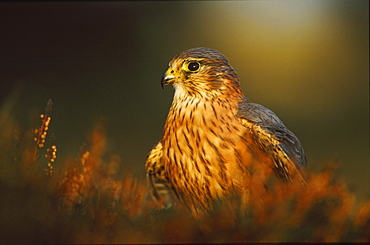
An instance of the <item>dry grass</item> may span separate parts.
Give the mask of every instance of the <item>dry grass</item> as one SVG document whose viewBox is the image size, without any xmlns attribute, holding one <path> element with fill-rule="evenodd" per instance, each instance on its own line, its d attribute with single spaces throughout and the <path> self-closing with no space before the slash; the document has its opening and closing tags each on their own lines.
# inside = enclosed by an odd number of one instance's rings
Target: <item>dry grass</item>
<svg viewBox="0 0 370 245">
<path fill-rule="evenodd" d="M 0 242 L 55 243 L 153 243 L 196 242 L 286 242 L 303 241 L 337 242 L 346 241 L 367 242 L 370 237 L 370 202 L 358 203 L 342 179 L 335 174 L 336 163 L 327 163 L 325 168 L 319 173 L 309 173 L 309 179 L 306 187 L 277 182 L 266 191 L 264 186 L 257 187 L 250 195 L 248 204 L 238 198 L 215 204 L 215 210 L 210 216 L 197 220 L 193 219 L 188 211 L 180 205 L 171 210 L 159 210 L 148 195 L 144 176 L 135 176 L 127 170 L 123 172 L 120 155 L 108 154 L 107 139 L 103 124 L 97 123 L 93 128 L 88 144 L 82 147 L 79 156 L 57 156 L 57 141 L 54 136 L 47 137 L 51 118 L 51 102 L 48 102 L 46 110 L 41 119 L 41 126 L 37 129 L 22 129 L 9 112 L 13 102 L 9 101 L 0 108 L 0 200 Z"/>
</svg>

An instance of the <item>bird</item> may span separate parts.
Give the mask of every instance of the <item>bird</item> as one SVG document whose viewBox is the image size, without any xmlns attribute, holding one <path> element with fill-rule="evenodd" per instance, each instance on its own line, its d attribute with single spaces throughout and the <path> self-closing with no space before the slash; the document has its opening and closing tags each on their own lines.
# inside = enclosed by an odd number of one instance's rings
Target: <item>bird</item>
<svg viewBox="0 0 370 245">
<path fill-rule="evenodd" d="M 281 181 L 305 184 L 306 178 L 304 169 L 307 164 L 307 160 L 302 146 L 299 140 L 283 123 L 274 112 L 259 104 L 253 103 L 245 97 L 241 89 L 240 82 L 237 74 L 225 56 L 216 50 L 203 47 L 197 47 L 185 51 L 175 56 L 169 63 L 168 68 L 161 78 L 162 89 L 165 85 L 172 84 L 174 88 L 173 100 L 164 126 L 162 138 L 148 154 L 145 166 L 149 191 L 156 202 L 164 209 L 170 209 L 177 201 L 187 207 L 195 217 L 204 216 L 212 210 L 214 202 L 226 198 L 232 193 L 247 195 L 257 184 L 264 185 L 263 181 L 272 175 Z"/>
</svg>

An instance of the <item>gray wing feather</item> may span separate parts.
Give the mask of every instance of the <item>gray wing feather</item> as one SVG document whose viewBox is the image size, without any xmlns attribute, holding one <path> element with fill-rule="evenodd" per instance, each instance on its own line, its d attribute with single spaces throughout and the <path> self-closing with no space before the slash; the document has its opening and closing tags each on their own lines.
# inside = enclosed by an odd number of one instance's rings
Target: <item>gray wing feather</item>
<svg viewBox="0 0 370 245">
<path fill-rule="evenodd" d="M 171 208 L 173 204 L 173 197 L 171 188 L 168 186 L 168 182 L 159 178 L 158 178 L 153 174 L 149 174 L 148 172 L 147 176 L 147 180 L 149 188 L 149 190 L 153 198 L 160 204 L 162 208 L 167 209 Z"/>
<path fill-rule="evenodd" d="M 152 150 L 149 154 L 146 161 L 147 181 L 150 193 L 155 201 L 161 205 L 161 207 L 167 209 L 172 207 L 173 203 L 173 192 L 169 182 L 165 175 L 164 168 L 162 161 L 162 145 L 160 141 Z"/>
<path fill-rule="evenodd" d="M 301 167 L 307 164 L 306 157 L 302 146 L 298 138 L 289 130 L 285 126 L 281 120 L 277 117 L 275 113 L 261 105 L 250 102 L 246 100 L 239 104 L 239 108 L 237 116 L 248 121 L 250 123 L 257 126 L 267 134 L 279 142 L 276 146 L 279 150 L 283 151 L 286 156 L 292 161 L 297 169 L 301 172 Z M 271 149 L 272 147 L 266 139 L 263 143 L 259 142 L 257 143 L 263 144 L 262 147 L 264 149 Z M 255 134 L 255 139 L 259 136 Z M 280 161 L 282 159 L 275 159 Z"/>
</svg>

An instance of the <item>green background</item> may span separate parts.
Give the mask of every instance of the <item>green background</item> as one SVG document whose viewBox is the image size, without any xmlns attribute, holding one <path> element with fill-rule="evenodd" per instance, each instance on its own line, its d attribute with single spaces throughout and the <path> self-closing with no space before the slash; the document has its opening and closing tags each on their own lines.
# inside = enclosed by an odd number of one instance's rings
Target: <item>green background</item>
<svg viewBox="0 0 370 245">
<path fill-rule="evenodd" d="M 6 103 L 9 96 L 16 95 L 17 101 L 11 112 L 18 120 L 22 127 L 29 127 L 33 115 L 42 113 L 48 99 L 52 99 L 54 103 L 50 132 L 55 133 L 58 155 L 55 167 L 63 163 L 63 157 L 77 155 L 93 125 L 101 118 L 107 119 L 107 128 L 109 151 L 120 155 L 124 164 L 143 176 L 146 155 L 160 138 L 174 90 L 169 86 L 163 91 L 160 86 L 160 79 L 170 59 L 177 54 L 187 49 L 201 46 L 213 48 L 225 54 L 239 75 L 244 93 L 250 100 L 272 109 L 299 138 L 307 155 L 310 168 L 316 171 L 321 170 L 327 161 L 335 160 L 341 163 L 339 171 L 343 174 L 351 190 L 355 192 L 360 200 L 369 198 L 370 169 L 369 162 L 369 1 L 334 1 L 248 1 L 226 2 L 177 2 L 41 3 L 0 3 L 0 104 Z"/>
</svg>

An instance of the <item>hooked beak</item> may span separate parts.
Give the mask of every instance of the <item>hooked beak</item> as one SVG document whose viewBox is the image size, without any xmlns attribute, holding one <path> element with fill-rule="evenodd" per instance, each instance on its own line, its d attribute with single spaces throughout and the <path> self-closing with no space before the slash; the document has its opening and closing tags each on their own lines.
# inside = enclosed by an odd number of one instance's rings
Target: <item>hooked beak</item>
<svg viewBox="0 0 370 245">
<path fill-rule="evenodd" d="M 175 73 L 172 68 L 168 68 L 166 72 L 162 75 L 161 82 L 162 89 L 164 89 L 164 85 L 167 85 L 173 82 L 176 78 Z"/>
</svg>

